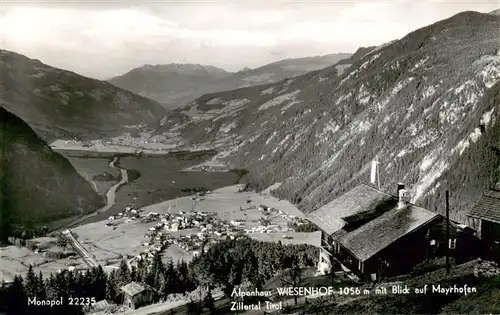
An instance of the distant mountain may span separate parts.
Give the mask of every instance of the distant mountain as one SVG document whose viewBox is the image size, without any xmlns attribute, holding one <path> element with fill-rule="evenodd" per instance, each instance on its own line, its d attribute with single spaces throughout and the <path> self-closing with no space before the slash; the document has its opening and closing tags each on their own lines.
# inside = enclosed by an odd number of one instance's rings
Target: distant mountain
<svg viewBox="0 0 500 315">
<path fill-rule="evenodd" d="M 341 60 L 349 58 L 352 54 L 342 53 L 337 54 L 331 54 L 327 55 L 301 58 L 287 59 L 268 64 L 255 69 L 249 69 L 247 68 L 242 71 L 236 73 L 228 79 L 237 82 L 238 86 L 234 86 L 234 88 L 245 86 L 277 82 L 284 79 L 294 77 L 308 72 L 325 68 L 333 65 Z"/>
<path fill-rule="evenodd" d="M 500 15 L 500 9 L 499 9 L 489 12 L 489 14 Z"/>
<path fill-rule="evenodd" d="M 316 209 L 360 183 L 368 183 L 372 159 L 379 160 L 381 189 L 395 195 L 396 183 L 402 181 L 409 187 L 413 202 L 434 211 L 443 212 L 444 189 L 451 191 L 452 218 L 465 223 L 465 213 L 485 189 L 500 178 L 500 156 L 496 153 L 500 143 L 499 105 L 500 101 L 500 43 L 498 39 L 500 16 L 475 12 L 464 12 L 410 33 L 403 38 L 381 46 L 360 49 L 353 56 L 327 68 L 275 83 L 204 95 L 185 106 L 173 111 L 163 119 L 158 134 L 179 135 L 188 143 L 208 146 L 218 144 L 231 167 L 248 168 L 253 180 L 265 186 L 278 182 L 283 183 L 275 194 L 296 203 L 304 213 Z"/>
<path fill-rule="evenodd" d="M 132 70 L 124 75 L 107 80 L 114 85 L 141 95 L 157 100 L 163 104 L 168 108 L 174 108 L 206 93 L 219 90 L 217 83 L 220 80 L 231 76 L 231 74 L 222 69 L 211 66 L 207 66 L 192 64 L 170 64 L 166 65 L 146 65 Z"/>
<path fill-rule="evenodd" d="M 61 155 L 52 151 L 50 147 L 23 121 L 0 106 L 0 241 L 5 240 L 6 235 L 10 235 L 13 227 L 23 224 L 29 227 L 46 222 L 92 211 L 103 205 L 104 201 L 91 187 L 88 182 L 79 175 L 70 163 Z"/>
<path fill-rule="evenodd" d="M 177 108 L 207 93 L 229 90 L 245 86 L 268 83 L 303 74 L 309 71 L 316 70 L 330 66 L 342 59 L 350 56 L 350 54 L 329 54 L 331 55 L 283 60 L 254 69 L 246 68 L 236 73 L 231 73 L 217 67 L 191 64 L 172 64 L 151 66 L 147 65 L 134 69 L 124 75 L 112 78 L 108 81 L 117 86 L 147 97 L 157 100 L 169 109 Z"/>
<path fill-rule="evenodd" d="M 48 66 L 38 61 L 10 51 L 0 50 L 0 105 L 23 119 L 39 134 L 48 141 L 58 138 L 67 138 L 77 136 L 94 138 L 123 131 L 125 125 L 155 124 L 158 118 L 166 114 L 166 110 L 157 102 L 134 94 L 126 90 L 118 88 L 108 82 L 91 79 L 72 72 Z"/>
</svg>

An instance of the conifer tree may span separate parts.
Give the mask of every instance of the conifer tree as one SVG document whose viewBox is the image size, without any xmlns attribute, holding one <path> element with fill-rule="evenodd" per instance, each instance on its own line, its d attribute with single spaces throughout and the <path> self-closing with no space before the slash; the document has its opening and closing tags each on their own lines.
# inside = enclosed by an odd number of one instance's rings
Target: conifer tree
<svg viewBox="0 0 500 315">
<path fill-rule="evenodd" d="M 12 310 L 11 314 L 22 314 L 26 311 L 28 298 L 25 293 L 25 290 L 23 278 L 19 275 L 16 275 L 13 280 L 12 287 L 11 285 L 10 292 L 9 301 L 10 305 L 9 309 Z"/>
<path fill-rule="evenodd" d="M 32 265 L 29 265 L 25 283 L 25 291 L 27 296 L 31 298 L 38 297 L 37 295 L 39 291 L 39 284 L 38 279 L 34 272 Z"/>
<path fill-rule="evenodd" d="M 42 273 L 40 270 L 39 275 L 37 280 L 38 282 L 38 290 L 37 297 L 41 300 L 45 300 L 47 297 L 46 288 L 46 284 L 43 277 Z"/>
<path fill-rule="evenodd" d="M 124 259 L 121 260 L 118 272 L 118 279 L 117 279 L 120 286 L 128 284 L 131 280 L 130 275 L 130 270 L 128 266 L 127 261 Z"/>
<path fill-rule="evenodd" d="M 288 268 L 285 276 L 281 276 L 281 281 L 284 285 L 289 286 L 295 287 L 299 286 L 302 279 L 302 275 L 303 271 L 296 253 L 284 258 L 283 267 Z M 298 296 L 294 294 L 294 304 L 297 305 L 298 301 Z"/>
<path fill-rule="evenodd" d="M 116 276 L 116 272 L 112 271 L 109 275 L 107 279 L 106 289 L 105 298 L 112 301 L 116 301 L 117 299 L 117 287 L 116 283 L 117 281 Z"/>
<path fill-rule="evenodd" d="M 140 282 L 141 282 L 141 280 L 138 273 L 138 268 L 135 266 L 131 266 L 130 277 L 131 277 L 131 281 Z"/>
<path fill-rule="evenodd" d="M 46 290 L 47 298 L 50 299 L 57 299 L 58 297 L 58 291 L 56 281 L 54 274 L 51 273 L 48 279 L 45 281 L 46 285 Z"/>
<path fill-rule="evenodd" d="M 165 283 L 163 292 L 166 297 L 168 294 L 175 293 L 179 287 L 179 283 L 175 266 L 172 260 L 170 260 L 164 272 L 164 279 Z"/>
<path fill-rule="evenodd" d="M 95 297 L 96 300 L 101 300 L 105 298 L 106 296 L 106 291 L 107 277 L 104 271 L 100 265 L 96 268 L 92 269 L 92 279 L 91 286 L 92 284 L 92 289 L 91 293 L 90 291 L 88 296 L 91 297 Z"/>
<path fill-rule="evenodd" d="M 209 312 L 209 314 L 215 314 L 215 300 L 213 297 L 211 287 L 209 287 L 208 291 L 204 298 L 203 303 L 203 307 L 207 309 Z"/>
</svg>

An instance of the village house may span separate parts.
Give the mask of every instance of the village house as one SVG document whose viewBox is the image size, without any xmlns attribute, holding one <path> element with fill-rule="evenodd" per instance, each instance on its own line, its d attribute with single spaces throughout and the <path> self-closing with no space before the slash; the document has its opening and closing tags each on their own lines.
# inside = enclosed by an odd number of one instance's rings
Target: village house
<svg viewBox="0 0 500 315">
<path fill-rule="evenodd" d="M 123 305 L 133 309 L 149 304 L 153 301 L 154 295 L 154 291 L 145 284 L 140 284 L 136 282 L 131 282 L 126 285 L 121 287 L 120 289 L 123 293 Z"/>
<path fill-rule="evenodd" d="M 361 184 L 323 207 L 307 215 L 307 219 L 319 227 L 322 231 L 320 257 L 317 271 L 324 274 L 333 271 L 338 267 L 354 274 L 363 279 L 370 279 L 375 282 L 381 278 L 409 273 L 416 264 L 423 261 L 431 255 L 433 247 L 443 242 L 442 226 L 444 218 L 440 215 L 409 203 L 409 194 L 402 184 L 398 184 L 397 190 L 398 198 L 365 184 Z M 451 247 L 456 246 L 455 241 Z"/>
<path fill-rule="evenodd" d="M 490 260 L 500 261 L 500 190 L 495 189 L 485 192 L 468 214 L 468 224 L 477 230 L 477 236 L 483 241 L 483 251 L 482 253 L 484 258 Z"/>
</svg>

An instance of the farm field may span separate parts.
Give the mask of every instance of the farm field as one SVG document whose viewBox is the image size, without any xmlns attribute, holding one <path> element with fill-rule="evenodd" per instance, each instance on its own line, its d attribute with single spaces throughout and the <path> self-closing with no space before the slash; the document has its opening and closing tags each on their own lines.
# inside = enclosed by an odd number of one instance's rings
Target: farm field
<svg viewBox="0 0 500 315">
<path fill-rule="evenodd" d="M 179 146 L 175 144 L 168 144 L 156 143 L 146 144 L 142 141 L 136 139 L 130 138 L 130 143 L 127 144 L 123 143 L 119 143 L 119 139 L 115 139 L 114 142 L 105 143 L 101 140 L 96 140 L 90 141 L 89 146 L 85 146 L 82 142 L 77 141 L 57 140 L 51 143 L 51 147 L 55 150 L 78 151 L 83 151 L 103 153 L 134 153 L 140 147 L 144 152 L 152 154 L 165 154 L 172 150 L 176 149 Z"/>
<path fill-rule="evenodd" d="M 100 195 L 105 195 L 106 193 L 118 180 L 114 181 L 113 180 L 107 181 L 93 180 L 94 176 L 105 172 L 109 173 L 115 177 L 121 176 L 119 170 L 111 168 L 108 165 L 110 161 L 110 158 L 89 158 L 71 157 L 67 157 L 71 164 L 74 166 L 78 173 L 93 185 L 94 182 L 97 190 Z"/>
<path fill-rule="evenodd" d="M 171 155 L 169 156 L 159 156 L 143 157 L 139 159 L 132 157 L 128 157 L 120 158 L 119 166 L 128 170 L 132 169 L 140 172 L 141 176 L 128 184 L 121 187 L 117 192 L 116 204 L 109 212 L 114 214 L 123 210 L 126 205 L 133 202 L 139 207 L 145 206 L 157 203 L 177 197 L 190 194 L 181 190 L 197 187 L 205 187 L 211 190 L 232 184 L 236 181 L 237 176 L 230 172 L 186 172 L 181 170 L 187 167 L 198 164 L 209 158 L 208 156 L 190 157 L 183 158 Z"/>
<path fill-rule="evenodd" d="M 36 253 L 25 247 L 20 247 L 13 245 L 0 248 L 0 279 L 11 282 L 16 274 L 20 274 L 24 276 L 28 270 L 29 265 L 32 265 L 35 272 L 37 275 L 41 270 L 44 275 L 57 272 L 60 269 L 68 269 L 69 266 L 73 266 L 77 269 L 85 268 L 87 267 L 83 260 L 77 255 L 73 257 L 62 259 L 56 259 L 44 257 L 44 255 Z"/>
</svg>

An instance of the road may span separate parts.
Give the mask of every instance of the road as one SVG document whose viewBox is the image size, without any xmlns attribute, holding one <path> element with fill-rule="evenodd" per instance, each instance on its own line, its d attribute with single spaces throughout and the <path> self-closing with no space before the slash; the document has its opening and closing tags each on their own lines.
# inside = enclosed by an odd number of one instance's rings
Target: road
<svg viewBox="0 0 500 315">
<path fill-rule="evenodd" d="M 68 224 L 55 230 L 54 232 L 59 232 L 63 229 L 73 227 L 78 225 L 90 218 L 96 216 L 101 213 L 105 212 L 111 209 L 115 203 L 116 199 L 116 191 L 118 187 L 127 183 L 128 181 L 128 175 L 127 170 L 116 166 L 115 165 L 119 158 L 115 156 L 113 160 L 109 164 L 109 168 L 119 169 L 121 173 L 121 178 L 119 182 L 114 185 L 107 191 L 106 196 L 106 205 L 90 214 L 84 215 L 75 220 Z"/>
<path fill-rule="evenodd" d="M 77 253 L 81 256 L 84 261 L 90 268 L 97 267 L 100 265 L 81 244 L 74 236 L 72 232 L 69 230 L 64 230 L 62 233 L 63 236 L 67 238 L 71 245 Z"/>
</svg>

